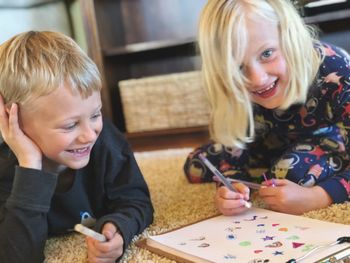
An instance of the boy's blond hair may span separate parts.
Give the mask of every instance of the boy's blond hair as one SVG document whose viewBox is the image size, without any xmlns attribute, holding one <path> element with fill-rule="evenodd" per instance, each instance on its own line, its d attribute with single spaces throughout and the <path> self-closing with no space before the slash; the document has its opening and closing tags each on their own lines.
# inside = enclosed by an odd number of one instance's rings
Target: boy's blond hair
<svg viewBox="0 0 350 263">
<path fill-rule="evenodd" d="M 246 88 L 248 81 L 240 69 L 248 42 L 246 23 L 248 19 L 264 19 L 276 24 L 278 27 L 282 52 L 286 60 L 289 77 L 289 84 L 285 91 L 286 99 L 280 108 L 285 109 L 294 103 L 305 102 L 309 87 L 316 76 L 322 59 L 314 47 L 317 42 L 314 30 L 305 24 L 289 0 L 209 0 L 201 14 L 199 30 L 199 45 L 203 62 L 202 69 L 207 93 L 212 111 L 210 129 L 212 139 L 225 145 L 243 148 L 245 144 L 252 141 L 254 137 L 254 119 L 252 105 L 249 94 Z"/>
<path fill-rule="evenodd" d="M 6 104 L 16 103 L 23 105 L 38 97 L 46 95 L 63 85 L 68 85 L 71 89 L 79 92 L 82 97 L 88 97 L 94 91 L 98 91 L 102 88 L 99 72 L 95 64 L 71 38 L 61 33 L 45 31 L 40 32 L 34 31 L 30 31 L 16 35 L 1 45 L 0 46 L 0 93 L 3 97 Z"/>
</svg>

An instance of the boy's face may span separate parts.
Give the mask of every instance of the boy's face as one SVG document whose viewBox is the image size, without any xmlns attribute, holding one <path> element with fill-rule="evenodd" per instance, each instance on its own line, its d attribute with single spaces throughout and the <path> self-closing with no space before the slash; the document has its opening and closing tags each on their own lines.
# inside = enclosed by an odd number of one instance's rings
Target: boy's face
<svg viewBox="0 0 350 263">
<path fill-rule="evenodd" d="M 280 47 L 279 34 L 277 25 L 271 22 L 260 19 L 247 19 L 248 37 L 248 44 L 242 67 L 243 72 L 249 81 L 248 91 L 250 92 L 252 101 L 266 108 L 271 109 L 277 108 L 283 104 L 285 90 L 288 84 L 288 78 L 286 61 L 283 55 Z"/>
<path fill-rule="evenodd" d="M 58 88 L 51 94 L 37 98 L 31 105 L 25 105 L 21 108 L 20 115 L 21 127 L 25 134 L 31 138 L 42 151 L 43 158 L 47 163 L 43 162 L 52 169 L 61 169 L 67 167 L 74 169 L 78 169 L 87 165 L 89 161 L 91 150 L 99 135 L 102 129 L 101 102 L 100 92 L 93 92 L 91 96 L 84 100 L 77 91 L 73 91 L 68 87 L 63 86 Z"/>
</svg>

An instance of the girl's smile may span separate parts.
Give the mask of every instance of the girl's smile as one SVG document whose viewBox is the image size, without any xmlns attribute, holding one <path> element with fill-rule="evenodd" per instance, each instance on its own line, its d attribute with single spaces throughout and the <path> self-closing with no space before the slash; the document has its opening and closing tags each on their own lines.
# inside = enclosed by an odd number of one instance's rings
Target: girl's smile
<svg viewBox="0 0 350 263">
<path fill-rule="evenodd" d="M 276 93 L 278 88 L 277 85 L 278 80 L 277 80 L 270 85 L 269 85 L 265 88 L 259 90 L 253 91 L 252 92 L 253 94 L 262 98 L 268 98 L 273 97 Z"/>
</svg>

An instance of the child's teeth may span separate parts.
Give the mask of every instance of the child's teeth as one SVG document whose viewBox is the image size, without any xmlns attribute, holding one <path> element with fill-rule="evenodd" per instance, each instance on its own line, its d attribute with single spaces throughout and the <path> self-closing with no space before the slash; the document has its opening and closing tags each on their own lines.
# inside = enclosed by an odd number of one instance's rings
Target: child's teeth
<svg viewBox="0 0 350 263">
<path fill-rule="evenodd" d="M 83 152 L 87 149 L 85 146 L 85 148 L 73 150 L 71 151 L 74 152 L 79 153 Z"/>
<path fill-rule="evenodd" d="M 261 94 L 273 88 L 275 84 L 274 82 L 273 84 L 272 84 L 267 88 L 261 91 L 257 91 L 258 94 Z"/>
</svg>

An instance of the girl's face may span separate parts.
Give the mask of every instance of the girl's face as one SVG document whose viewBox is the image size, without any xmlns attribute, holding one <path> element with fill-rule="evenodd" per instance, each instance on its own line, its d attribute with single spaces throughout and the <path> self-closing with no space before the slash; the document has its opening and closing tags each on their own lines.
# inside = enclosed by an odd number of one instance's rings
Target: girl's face
<svg viewBox="0 0 350 263">
<path fill-rule="evenodd" d="M 249 81 L 247 89 L 250 93 L 252 101 L 268 109 L 273 109 L 281 106 L 284 100 L 284 93 L 288 83 L 287 68 L 286 62 L 281 50 L 277 25 L 269 21 L 254 19 L 247 19 L 248 37 L 248 44 L 242 65 L 242 71 Z"/>
<path fill-rule="evenodd" d="M 74 169 L 78 169 L 87 165 L 90 157 L 91 150 L 97 139 L 102 129 L 101 104 L 100 92 L 94 92 L 88 98 L 83 99 L 77 91 L 73 92 L 69 87 L 61 86 L 48 95 L 37 98 L 32 105 L 24 105 L 20 113 L 22 128 L 25 134 L 31 138 L 41 150 L 44 158 L 43 165 L 49 170 L 57 172 L 67 167 Z"/>
</svg>

